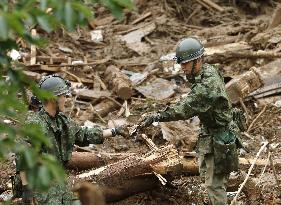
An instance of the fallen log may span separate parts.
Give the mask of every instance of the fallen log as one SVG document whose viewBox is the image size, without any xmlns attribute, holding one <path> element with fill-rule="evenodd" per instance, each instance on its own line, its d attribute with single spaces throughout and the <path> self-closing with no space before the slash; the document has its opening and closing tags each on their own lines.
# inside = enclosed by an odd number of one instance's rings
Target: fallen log
<svg viewBox="0 0 281 205">
<path fill-rule="evenodd" d="M 105 78 L 105 82 L 107 82 L 109 86 L 117 95 L 119 97 L 124 100 L 131 98 L 132 94 L 132 87 L 130 79 L 124 74 L 120 72 L 120 70 L 115 66 L 109 66 L 106 70 L 104 74 Z"/>
<path fill-rule="evenodd" d="M 111 100 L 107 99 L 106 99 L 102 101 L 98 104 L 93 107 L 94 113 L 95 111 L 94 115 L 100 115 L 102 117 L 106 116 L 109 113 L 120 107 L 117 103 Z"/>
<path fill-rule="evenodd" d="M 232 79 L 231 81 L 226 84 L 226 89 L 230 99 L 232 103 L 236 103 L 240 101 L 240 99 L 242 99 L 246 97 L 252 92 L 256 90 L 263 85 L 263 82 L 259 70 L 255 68 L 251 68 L 250 70 L 245 73 L 241 75 L 236 78 Z"/>
<path fill-rule="evenodd" d="M 67 163 L 67 168 L 71 169 L 80 170 L 88 169 L 97 168 L 106 164 L 114 163 L 127 158 L 133 158 L 137 155 L 134 153 L 101 153 L 92 151 L 94 152 L 73 152 L 71 160 Z M 199 173 L 198 161 L 195 154 L 185 156 L 180 159 L 180 163 L 182 164 L 181 169 L 182 173 L 187 174 L 195 175 Z M 239 161 L 240 166 L 248 168 L 254 160 L 253 158 L 241 158 L 240 156 Z M 154 169 L 158 168 L 166 171 L 161 171 L 161 174 L 166 174 L 168 169 L 168 164 L 163 164 L 159 163 L 153 166 L 153 170 Z M 256 163 L 256 167 L 264 167 L 267 163 L 267 159 L 258 159 Z M 276 168 L 281 169 L 281 160 L 275 159 L 275 164 Z"/>
<path fill-rule="evenodd" d="M 100 186 L 101 191 L 107 202 L 114 202 L 122 200 L 126 198 L 135 194 L 155 189 L 161 186 L 158 178 L 153 174 L 147 174 L 143 175 L 137 176 L 136 177 L 129 179 L 123 181 L 122 184 L 116 185 L 111 184 L 108 186 Z M 248 198 L 248 200 L 252 202 L 256 200 L 260 197 L 261 191 L 257 186 L 256 188 L 256 182 L 251 178 L 243 188 L 243 192 Z M 230 191 L 236 191 L 239 187 L 240 184 L 244 181 L 246 174 L 242 172 L 241 174 L 231 175 L 228 185 L 227 190 Z M 185 165 L 184 169 L 187 168 L 191 171 L 190 166 L 194 168 L 194 173 L 198 174 L 198 168 L 195 158 L 190 159 L 184 157 L 183 161 Z M 170 182 L 172 178 L 167 175 L 164 175 Z"/>
<path fill-rule="evenodd" d="M 87 152 L 83 151 L 85 152 L 72 152 L 71 160 L 67 163 L 66 167 L 67 169 L 76 170 L 83 170 L 90 169 L 96 167 L 100 167 L 110 163 L 113 163 L 117 161 L 125 159 L 127 157 L 135 155 L 134 153 L 100 153 L 92 151 L 93 152 Z"/>
<path fill-rule="evenodd" d="M 103 97 L 107 97 L 111 95 L 111 93 L 107 90 L 102 91 L 98 90 L 82 89 L 75 89 L 74 92 L 74 94 L 76 94 L 78 99 L 82 99 L 91 100 L 98 99 Z"/>
<path fill-rule="evenodd" d="M 214 53 L 212 57 L 207 57 L 206 60 L 209 63 L 213 63 L 222 62 L 227 60 L 238 59 L 254 59 L 261 58 L 276 59 L 281 57 L 281 55 L 280 53 L 265 51 L 252 51 L 243 50 L 239 51 L 228 51 L 224 53 Z"/>
<path fill-rule="evenodd" d="M 178 165 L 180 164 L 179 156 L 177 151 L 172 144 L 158 149 L 150 152 L 141 157 L 137 156 L 130 156 L 125 159 L 112 164 L 107 165 L 91 171 L 78 175 L 78 178 L 84 180 L 86 179 L 92 181 L 102 184 L 107 185 L 119 184 L 126 180 L 130 179 L 136 176 L 154 172 L 155 171 L 162 171 L 164 172 L 173 170 L 174 168 L 178 169 Z M 163 173 L 157 173 L 160 174 L 165 174 Z"/>
<path fill-rule="evenodd" d="M 122 185 L 116 187 L 114 186 L 109 187 L 104 186 L 100 188 L 105 198 L 106 202 L 114 202 L 122 200 L 130 196 L 147 191 L 155 189 L 161 186 L 161 184 L 158 179 L 154 174 L 148 174 L 146 175 L 138 176 L 132 179 L 124 181 Z M 261 190 L 256 184 L 255 180 L 249 178 L 249 180 L 243 189 L 243 193 L 245 194 L 248 199 L 248 202 L 258 202 L 258 200 L 261 196 Z M 227 191 L 236 191 L 239 187 L 240 184 L 244 181 L 245 177 L 245 173 L 242 173 L 231 176 L 227 185 Z M 253 204 L 255 203 L 250 203 Z"/>
<path fill-rule="evenodd" d="M 148 175 L 144 175 L 138 176 L 132 179 L 124 181 L 122 185 L 121 186 L 113 187 L 107 186 L 101 187 L 102 192 L 106 200 L 106 202 L 113 202 L 122 200 L 126 198 L 135 194 L 140 193 L 147 191 L 152 190 L 160 186 L 161 184 L 158 179 L 154 174 L 146 174 Z"/>
</svg>

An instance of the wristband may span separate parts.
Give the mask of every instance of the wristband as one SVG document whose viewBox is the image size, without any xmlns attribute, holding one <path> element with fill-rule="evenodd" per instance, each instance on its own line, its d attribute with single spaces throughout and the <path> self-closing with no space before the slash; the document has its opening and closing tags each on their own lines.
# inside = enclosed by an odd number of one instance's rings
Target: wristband
<svg viewBox="0 0 281 205">
<path fill-rule="evenodd" d="M 115 137 L 117 135 L 117 131 L 116 128 L 113 128 L 111 129 L 112 137 Z"/>
</svg>

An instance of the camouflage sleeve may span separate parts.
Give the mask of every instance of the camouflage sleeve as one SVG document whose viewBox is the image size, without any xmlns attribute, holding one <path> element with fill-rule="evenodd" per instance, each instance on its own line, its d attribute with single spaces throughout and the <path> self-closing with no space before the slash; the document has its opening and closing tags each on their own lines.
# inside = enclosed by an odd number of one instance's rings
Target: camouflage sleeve
<svg viewBox="0 0 281 205">
<path fill-rule="evenodd" d="M 71 122 L 76 125 L 75 126 L 76 131 L 75 138 L 75 144 L 82 146 L 85 146 L 91 144 L 99 144 L 103 143 L 104 139 L 103 138 L 103 129 L 98 126 L 92 127 L 94 128 L 83 127 L 78 125 L 73 121 Z"/>
<path fill-rule="evenodd" d="M 201 84 L 197 84 L 192 90 L 186 98 L 185 98 L 177 104 L 175 106 L 167 108 L 164 112 L 160 112 L 160 120 L 158 120 L 163 122 L 167 121 L 170 121 L 185 120 L 197 115 L 201 113 L 202 112 L 206 112 L 211 108 L 210 101 L 208 98 L 208 89 L 205 85 Z"/>
<path fill-rule="evenodd" d="M 39 126 L 41 125 L 40 120 L 35 113 L 29 113 L 29 114 L 26 119 L 25 124 L 26 128 L 30 127 L 31 128 L 35 126 L 33 125 L 37 125 Z M 16 139 L 16 143 L 23 145 L 27 147 L 28 147 L 32 146 L 31 141 L 28 135 L 23 137 L 19 138 Z M 17 172 L 25 170 L 24 169 L 22 165 L 21 160 L 22 156 L 18 153 L 17 152 L 15 158 L 16 166 L 16 170 Z M 43 132 L 45 131 L 43 128 Z"/>
</svg>

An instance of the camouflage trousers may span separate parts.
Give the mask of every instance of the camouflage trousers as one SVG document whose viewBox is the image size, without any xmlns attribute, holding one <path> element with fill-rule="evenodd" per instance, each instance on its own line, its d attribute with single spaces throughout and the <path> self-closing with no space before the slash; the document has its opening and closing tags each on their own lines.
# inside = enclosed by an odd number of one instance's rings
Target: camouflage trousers
<svg viewBox="0 0 281 205">
<path fill-rule="evenodd" d="M 226 205 L 227 203 L 226 185 L 229 178 L 229 174 L 219 174 L 215 173 L 215 169 L 216 169 L 214 161 L 214 157 L 213 153 L 203 154 L 199 154 L 199 168 L 201 179 L 204 180 L 205 184 L 204 185 L 208 193 L 209 199 L 212 205 Z"/>
<path fill-rule="evenodd" d="M 51 186 L 47 192 L 34 192 L 34 196 L 36 204 L 41 205 L 71 205 L 74 198 L 74 196 L 67 185 L 55 184 Z"/>
</svg>

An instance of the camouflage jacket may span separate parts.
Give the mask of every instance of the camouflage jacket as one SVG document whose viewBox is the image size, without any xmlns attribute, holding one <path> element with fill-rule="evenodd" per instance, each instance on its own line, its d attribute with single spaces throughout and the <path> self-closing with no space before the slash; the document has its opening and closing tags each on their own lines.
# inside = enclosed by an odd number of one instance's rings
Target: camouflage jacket
<svg viewBox="0 0 281 205">
<path fill-rule="evenodd" d="M 228 129 L 229 126 L 233 119 L 231 103 L 226 92 L 223 78 L 215 67 L 207 64 L 204 64 L 201 71 L 195 78 L 191 91 L 187 97 L 174 106 L 168 108 L 164 111 L 160 113 L 160 121 L 170 121 L 183 120 L 188 119 L 194 116 L 198 116 L 203 126 L 203 132 L 209 134 L 213 134 L 213 131 L 220 129 Z"/>
<path fill-rule="evenodd" d="M 54 155 L 61 163 L 65 163 L 70 159 L 74 144 L 78 145 L 83 146 L 90 144 L 101 144 L 103 141 L 103 133 L 101 128 L 97 126 L 93 128 L 82 127 L 66 116 L 62 113 L 57 114 L 54 118 L 49 115 L 42 109 L 40 111 L 35 113 L 32 115 L 28 116 L 27 123 L 34 124 L 39 124 L 42 128 L 44 135 L 49 138 L 52 144 L 52 147 L 48 147 L 44 146 L 42 148 L 42 153 L 46 153 Z"/>
</svg>

